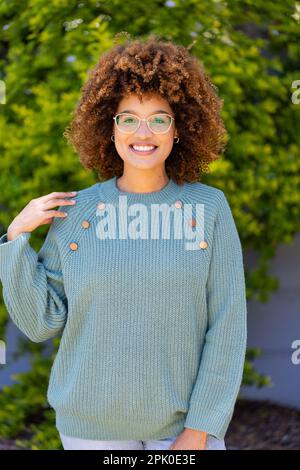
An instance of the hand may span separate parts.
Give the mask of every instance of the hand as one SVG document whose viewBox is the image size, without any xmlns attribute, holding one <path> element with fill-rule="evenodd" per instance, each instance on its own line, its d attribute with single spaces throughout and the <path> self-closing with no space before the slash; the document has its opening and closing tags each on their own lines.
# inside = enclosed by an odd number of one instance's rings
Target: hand
<svg viewBox="0 0 300 470">
<path fill-rule="evenodd" d="M 185 428 L 184 430 L 171 445 L 170 450 L 205 450 L 206 446 L 207 436 L 208 434 L 205 432 L 196 430 L 189 428 Z"/>
<path fill-rule="evenodd" d="M 47 210 L 60 205 L 73 205 L 77 202 L 75 201 L 60 198 L 67 197 L 71 197 L 76 195 L 76 192 L 53 192 L 43 196 L 31 200 L 19 214 L 17 215 L 8 228 L 7 233 L 7 240 L 9 241 L 15 239 L 21 232 L 31 232 L 39 226 L 52 222 L 54 217 L 66 217 L 64 212 L 56 210 Z"/>
</svg>

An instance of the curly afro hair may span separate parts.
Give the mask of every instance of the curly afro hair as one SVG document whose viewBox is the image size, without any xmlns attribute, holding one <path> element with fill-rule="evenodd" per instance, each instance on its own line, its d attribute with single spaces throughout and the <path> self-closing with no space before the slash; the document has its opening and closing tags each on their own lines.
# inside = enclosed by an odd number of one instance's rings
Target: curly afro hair
<svg viewBox="0 0 300 470">
<path fill-rule="evenodd" d="M 113 117 L 121 99 L 129 94 L 133 93 L 141 99 L 144 95 L 158 94 L 168 102 L 174 113 L 177 132 L 180 140 L 172 149 L 165 163 L 166 174 L 178 184 L 201 180 L 201 174 L 209 170 L 209 164 L 218 158 L 220 153 L 224 151 L 227 134 L 220 113 L 224 101 L 218 97 L 217 91 L 197 58 L 191 55 L 187 48 L 159 38 L 152 33 L 147 39 L 128 39 L 122 44 L 117 44 L 108 51 L 101 55 L 99 62 L 89 73 L 87 80 L 81 89 L 81 97 L 74 111 L 70 125 L 66 128 L 64 135 L 78 153 L 81 164 L 87 169 L 96 171 L 101 180 L 123 175 L 123 161 L 120 157 L 111 138 L 113 131 Z"/>
</svg>

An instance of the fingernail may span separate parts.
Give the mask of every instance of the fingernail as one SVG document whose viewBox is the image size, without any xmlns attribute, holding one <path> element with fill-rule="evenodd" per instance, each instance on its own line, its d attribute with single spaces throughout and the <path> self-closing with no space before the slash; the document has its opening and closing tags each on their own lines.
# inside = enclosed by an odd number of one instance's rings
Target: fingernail
<svg viewBox="0 0 300 470">
<path fill-rule="evenodd" d="M 69 214 L 66 212 L 64 212 L 64 215 L 67 216 Z"/>
<path fill-rule="evenodd" d="M 77 194 L 77 191 L 72 191 L 71 194 Z"/>
</svg>

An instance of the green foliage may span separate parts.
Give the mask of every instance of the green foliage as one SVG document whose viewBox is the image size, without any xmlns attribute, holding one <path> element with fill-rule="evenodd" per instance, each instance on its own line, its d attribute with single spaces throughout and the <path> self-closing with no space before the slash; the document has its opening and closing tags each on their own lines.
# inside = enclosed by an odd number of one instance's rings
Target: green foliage
<svg viewBox="0 0 300 470">
<path fill-rule="evenodd" d="M 22 448 L 36 450 L 41 449 L 45 450 L 58 449 L 62 449 L 60 438 L 57 430 L 55 426 L 55 415 L 53 409 L 49 407 L 46 396 L 49 374 L 59 342 L 58 337 L 53 340 L 54 346 L 52 354 L 48 357 L 42 356 L 43 345 L 39 344 L 32 345 L 31 352 L 31 363 L 32 367 L 30 372 L 15 374 L 11 377 L 17 382 L 12 386 L 4 386 L 0 395 L 0 437 L 10 438 L 14 438 L 17 445 Z M 26 348 L 24 343 L 20 348 L 18 355 L 22 354 Z"/>
<path fill-rule="evenodd" d="M 0 185 L 1 189 L 0 224 L 4 231 L 11 221 L 31 199 L 55 190 L 60 191 L 78 190 L 94 183 L 97 177 L 83 169 L 73 151 L 63 138 L 63 132 L 68 122 L 89 68 L 96 63 L 101 53 L 110 48 L 117 39 L 115 35 L 147 36 L 150 32 L 187 46 L 202 62 L 224 100 L 223 117 L 230 136 L 226 156 L 213 164 L 211 173 L 204 175 L 203 181 L 222 189 L 229 199 L 244 248 L 252 250 L 258 255 L 257 267 L 246 273 L 247 297 L 266 301 L 279 284 L 269 273 L 269 264 L 279 243 L 291 243 L 300 226 L 300 156 L 299 135 L 300 106 L 291 102 L 292 82 L 300 77 L 299 64 L 299 5 L 290 0 L 283 2 L 243 0 L 176 0 L 169 2 L 150 0 L 146 2 L 113 0 L 106 1 L 44 0 L 2 0 L 0 7 L 0 79 L 6 81 L 6 104 L 1 106 L 0 123 Z M 26 427 L 30 436 L 30 444 L 23 439 L 23 445 L 36 449 L 60 448 L 60 442 L 53 424 L 53 412 L 46 403 L 46 391 L 51 360 L 43 357 L 38 346 L 27 343 L 26 349 L 32 352 L 32 371 L 17 376 L 18 383 L 3 390 L 0 396 L 0 436 L 20 436 Z M 244 376 L 245 385 L 267 386 L 269 379 L 256 373 L 251 364 L 259 352 L 248 351 Z M 31 244 L 36 250 L 40 247 L 48 228 L 44 226 L 32 233 Z M 7 314 L 2 301 L 0 305 L 0 337 L 3 337 Z"/>
<path fill-rule="evenodd" d="M 272 386 L 271 377 L 262 375 L 256 372 L 254 368 L 252 363 L 254 360 L 262 355 L 262 350 L 259 348 L 249 348 L 247 351 L 244 372 L 243 385 L 250 386 L 254 386 L 261 388 L 267 386 Z"/>
</svg>

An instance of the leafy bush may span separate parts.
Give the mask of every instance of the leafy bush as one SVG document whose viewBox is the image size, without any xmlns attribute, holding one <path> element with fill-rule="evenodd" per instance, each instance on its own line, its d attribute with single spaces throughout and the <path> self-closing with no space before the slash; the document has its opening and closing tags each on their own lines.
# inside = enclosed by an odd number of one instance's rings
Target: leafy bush
<svg viewBox="0 0 300 470">
<path fill-rule="evenodd" d="M 16 444 L 22 448 L 35 450 L 62 449 L 60 438 L 57 430 L 55 426 L 55 415 L 53 410 L 47 402 L 46 395 L 50 371 L 59 343 L 59 338 L 54 338 L 53 343 L 54 347 L 52 353 L 46 357 L 42 353 L 45 345 L 35 343 L 27 347 L 23 340 L 16 357 L 31 349 L 31 361 L 32 367 L 30 371 L 25 373 L 14 374 L 12 378 L 17 381 L 12 387 L 4 386 L 0 395 L 0 436 L 7 438 L 16 438 Z"/>
</svg>

